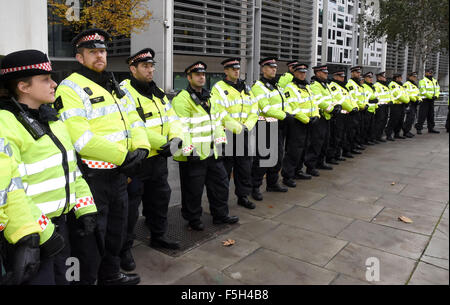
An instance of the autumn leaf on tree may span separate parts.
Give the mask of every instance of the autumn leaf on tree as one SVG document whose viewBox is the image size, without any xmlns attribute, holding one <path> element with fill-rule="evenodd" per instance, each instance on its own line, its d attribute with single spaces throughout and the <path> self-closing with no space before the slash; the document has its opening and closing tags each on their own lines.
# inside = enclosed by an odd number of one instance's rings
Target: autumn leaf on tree
<svg viewBox="0 0 450 305">
<path fill-rule="evenodd" d="M 48 0 L 48 4 L 51 14 L 58 18 L 50 22 L 72 27 L 75 32 L 81 32 L 82 30 L 94 27 L 103 29 L 113 36 L 123 36 L 128 37 L 133 33 L 138 33 L 146 27 L 152 14 L 147 6 L 148 0 L 95 0 Z"/>
</svg>

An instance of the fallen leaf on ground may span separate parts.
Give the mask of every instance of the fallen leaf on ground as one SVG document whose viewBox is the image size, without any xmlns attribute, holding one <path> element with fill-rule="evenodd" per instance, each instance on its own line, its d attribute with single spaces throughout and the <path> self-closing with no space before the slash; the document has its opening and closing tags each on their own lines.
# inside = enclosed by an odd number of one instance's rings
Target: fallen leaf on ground
<svg viewBox="0 0 450 305">
<path fill-rule="evenodd" d="M 269 205 L 268 208 L 273 208 L 273 206 L 271 205 Z"/>
<path fill-rule="evenodd" d="M 225 246 L 231 246 L 235 244 L 235 240 L 229 239 L 228 240 L 222 241 L 224 247 Z"/>
<path fill-rule="evenodd" d="M 396 184 L 397 183 L 393 182 L 391 184 L 392 186 Z"/>
<path fill-rule="evenodd" d="M 128 177 L 127 179 L 127 183 L 130 184 L 132 181 L 132 179 Z"/>
<path fill-rule="evenodd" d="M 413 221 L 409 218 L 405 216 L 399 216 L 399 220 L 400 220 L 406 223 L 413 223 Z"/>
</svg>

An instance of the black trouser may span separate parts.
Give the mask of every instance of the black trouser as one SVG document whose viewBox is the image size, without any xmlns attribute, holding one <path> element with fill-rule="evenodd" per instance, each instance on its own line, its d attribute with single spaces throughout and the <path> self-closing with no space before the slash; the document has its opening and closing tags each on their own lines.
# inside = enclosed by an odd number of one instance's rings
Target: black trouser
<svg viewBox="0 0 450 305">
<path fill-rule="evenodd" d="M 417 103 L 415 102 L 410 102 L 408 106 L 408 107 L 405 108 L 405 113 L 406 115 L 405 120 L 403 124 L 403 134 L 406 134 L 410 132 L 414 124 L 416 118 L 417 110 Z"/>
<path fill-rule="evenodd" d="M 281 175 L 286 179 L 290 179 L 294 178 L 297 167 L 300 159 L 304 151 L 307 147 L 309 130 L 309 126 L 295 119 L 288 122 L 286 137 L 286 152 L 284 158 L 282 162 L 282 168 Z"/>
<path fill-rule="evenodd" d="M 340 113 L 333 116 L 330 121 L 330 138 L 328 151 L 327 155 L 327 159 L 336 159 L 340 157 L 342 153 L 342 148 L 344 140 L 345 132 L 345 121 L 348 115 Z"/>
<path fill-rule="evenodd" d="M 427 126 L 428 130 L 430 130 L 434 129 L 435 125 L 435 119 L 434 100 L 432 99 L 424 99 L 422 103 L 420 104 L 418 114 L 418 118 L 417 122 L 415 126 L 416 130 L 422 130 L 425 120 L 427 120 Z"/>
<path fill-rule="evenodd" d="M 329 130 L 329 122 L 325 118 L 321 117 L 317 123 L 311 128 L 310 133 L 310 141 L 309 145 L 306 150 L 305 155 L 305 160 L 304 165 L 309 169 L 315 169 L 319 162 L 323 161 L 323 155 L 321 156 L 323 152 L 324 146 L 328 145 L 327 141 Z"/>
<path fill-rule="evenodd" d="M 152 237 L 161 237 L 166 233 L 168 224 L 167 219 L 168 207 L 170 202 L 171 190 L 168 180 L 168 175 L 167 158 L 157 155 L 145 160 L 142 165 L 142 170 L 143 174 L 138 177 L 132 177 L 127 189 L 128 197 L 128 214 L 126 230 L 126 239 L 122 248 L 122 252 L 131 249 L 135 235 L 134 231 L 139 215 L 139 206 L 142 200 L 143 208 L 142 213 L 145 218 L 145 222 L 150 231 Z"/>
<path fill-rule="evenodd" d="M 67 269 L 66 262 L 70 255 L 70 249 L 69 232 L 65 214 L 61 217 L 51 219 L 55 226 L 55 230 L 64 238 L 65 246 L 63 250 L 53 257 L 41 257 L 39 268 L 36 274 L 29 280 L 23 283 L 23 285 L 70 285 L 66 278 L 66 271 Z M 8 264 L 9 258 L 12 263 L 12 259 L 14 252 L 14 246 L 10 244 L 7 244 L 4 250 L 7 250 L 7 255 L 8 259 L 5 263 L 5 267 L 6 271 L 10 271 L 12 266 Z"/>
<path fill-rule="evenodd" d="M 364 138 L 365 122 L 364 115 L 365 111 L 364 110 L 360 110 L 357 114 L 358 125 L 356 129 L 355 140 L 356 144 L 362 145 L 365 141 Z"/>
<path fill-rule="evenodd" d="M 445 127 L 448 132 L 450 128 L 450 106 L 448 106 L 448 110 L 446 122 Z"/>
<path fill-rule="evenodd" d="M 402 104 L 392 104 L 394 105 L 390 105 L 390 114 L 388 123 L 386 129 L 386 134 L 388 137 L 393 135 L 391 134 L 393 133 L 398 136 L 403 125 L 404 113 L 404 105 Z"/>
<path fill-rule="evenodd" d="M 329 147 L 330 139 L 331 125 L 330 120 L 326 120 L 325 128 L 324 132 L 324 138 L 320 154 L 319 155 L 316 166 L 322 164 L 324 164 L 326 160 Z"/>
<path fill-rule="evenodd" d="M 206 186 L 207 195 L 210 207 L 210 211 L 213 218 L 219 219 L 228 216 L 228 199 L 229 183 L 226 170 L 221 159 L 215 159 L 213 156 L 201 161 L 195 160 L 184 162 L 179 162 L 180 181 L 182 200 L 182 208 L 181 210 L 183 218 L 191 223 L 199 221 L 202 214 L 202 209 L 201 202 L 204 187 Z"/>
<path fill-rule="evenodd" d="M 285 123 L 282 121 L 274 122 L 270 123 L 265 121 L 258 121 L 257 126 L 257 155 L 253 158 L 252 173 L 252 184 L 253 188 L 259 188 L 262 184 L 264 175 L 266 174 L 267 184 L 268 186 L 272 186 L 278 182 L 279 172 L 282 166 L 282 162 L 284 154 L 285 132 Z M 263 167 L 261 162 L 276 163 L 274 166 L 268 167 Z M 259 150 L 263 147 L 270 149 L 273 153 L 268 152 L 265 156 L 262 151 Z M 275 150 L 274 143 L 275 139 L 278 142 Z M 271 131 L 273 134 L 273 139 L 271 139 Z M 265 131 L 265 138 L 263 137 Z"/>
<path fill-rule="evenodd" d="M 344 141 L 342 146 L 344 153 L 347 153 L 355 149 L 357 141 L 356 138 L 359 127 L 360 118 L 360 114 L 361 113 L 357 112 L 352 114 L 348 114 L 345 120 L 345 132 Z"/>
<path fill-rule="evenodd" d="M 229 136 L 227 131 L 228 144 L 223 146 L 224 152 L 224 166 L 227 172 L 229 181 L 231 179 L 231 175 L 233 172 L 233 178 L 235 186 L 235 193 L 237 197 L 245 197 L 251 194 L 252 186 L 252 175 L 251 177 L 253 158 L 249 149 L 249 143 L 252 132 L 246 132 L 236 135 Z"/>
<path fill-rule="evenodd" d="M 361 113 L 363 123 L 362 136 L 363 144 L 365 144 L 369 141 L 373 140 L 372 136 L 372 132 L 374 121 L 374 114 L 366 110 Z"/>
<path fill-rule="evenodd" d="M 80 284 L 94 284 L 96 278 L 105 279 L 114 275 L 120 272 L 120 259 L 119 255 L 125 238 L 125 233 L 128 211 L 127 178 L 116 169 L 94 170 L 83 170 L 83 175 L 87 182 L 93 195 L 94 201 L 98 210 L 97 219 L 97 229 L 96 233 L 85 237 L 80 237 L 74 233 L 78 224 L 76 222 L 73 217 L 69 217 L 69 224 L 71 224 L 71 236 L 72 256 L 77 257 L 80 262 Z"/>
<path fill-rule="evenodd" d="M 385 104 L 381 105 L 379 105 L 377 110 L 376 111 L 374 119 L 375 123 L 374 124 L 374 131 L 373 136 L 377 139 L 381 139 L 385 130 L 387 123 L 389 115 L 389 105 Z"/>
</svg>

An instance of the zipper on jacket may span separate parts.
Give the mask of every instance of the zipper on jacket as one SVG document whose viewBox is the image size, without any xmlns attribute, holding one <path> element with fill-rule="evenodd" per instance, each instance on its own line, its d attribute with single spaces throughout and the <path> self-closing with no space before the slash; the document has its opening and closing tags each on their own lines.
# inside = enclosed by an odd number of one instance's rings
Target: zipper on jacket
<svg viewBox="0 0 450 305">
<path fill-rule="evenodd" d="M 64 211 L 66 211 L 70 205 L 70 186 L 69 171 L 69 167 L 67 155 L 67 152 L 65 148 L 58 138 L 54 135 L 50 127 L 49 126 L 47 135 L 48 135 L 60 151 L 61 151 L 62 155 L 62 166 L 64 171 L 66 182 L 65 186 L 66 196 L 66 202 L 63 210 L 61 214 L 64 214 Z M 68 209 L 67 212 L 69 212 Z M 76 178 L 75 176 L 74 179 Z"/>
<path fill-rule="evenodd" d="M 125 120 L 123 116 L 122 112 L 118 103 L 116 99 L 112 93 L 111 95 L 113 98 L 114 102 L 116 105 L 118 109 L 121 116 L 121 118 L 123 122 L 124 126 L 124 130 L 127 135 L 126 140 L 127 146 L 127 150 L 129 150 L 129 143 L 128 143 L 130 138 L 129 137 L 129 136 Z"/>
</svg>

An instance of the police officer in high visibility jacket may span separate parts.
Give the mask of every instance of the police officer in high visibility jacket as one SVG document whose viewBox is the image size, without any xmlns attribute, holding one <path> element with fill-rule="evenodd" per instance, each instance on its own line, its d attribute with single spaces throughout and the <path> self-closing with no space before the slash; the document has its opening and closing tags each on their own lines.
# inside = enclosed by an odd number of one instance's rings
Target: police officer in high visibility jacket
<svg viewBox="0 0 450 305">
<path fill-rule="evenodd" d="M 383 137 L 388 120 L 389 114 L 389 107 L 392 103 L 392 98 L 391 94 L 384 71 L 376 74 L 377 81 L 374 85 L 375 90 L 375 94 L 378 101 L 377 105 L 378 107 L 376 111 L 374 121 L 375 119 L 375 139 L 379 142 L 387 142 Z"/>
<path fill-rule="evenodd" d="M 252 163 L 250 135 L 256 124 L 258 119 L 258 104 L 250 88 L 244 81 L 240 79 L 240 58 L 228 58 L 221 63 L 224 67 L 225 78 L 215 84 L 212 90 L 212 95 L 221 97 L 217 101 L 225 108 L 229 116 L 243 125 L 244 132 L 240 134 L 227 134 L 228 144 L 224 148 L 224 164 L 230 180 L 232 171 L 235 185 L 235 193 L 238 198 L 237 204 L 250 209 L 255 209 L 255 204 L 248 199 L 252 189 L 251 173 Z"/>
<path fill-rule="evenodd" d="M 293 60 L 286 63 L 287 66 L 289 71 L 284 73 L 279 79 L 278 81 L 278 85 L 282 88 L 284 89 L 287 85 L 293 81 L 294 77 L 294 67 L 299 64 L 299 61 L 297 60 Z"/>
<path fill-rule="evenodd" d="M 314 75 L 311 81 L 310 89 L 315 97 L 315 102 L 320 111 L 320 119 L 311 131 L 310 144 L 307 149 L 305 157 L 305 164 L 307 168 L 306 173 L 313 176 L 319 176 L 317 169 L 333 170 L 333 168 L 326 163 L 327 154 L 329 154 L 330 122 L 334 108 L 332 97 L 328 87 L 328 67 L 324 65 L 313 67 Z M 338 108 L 336 112 L 341 111 Z"/>
<path fill-rule="evenodd" d="M 329 85 L 330 90 L 333 100 L 333 102 L 341 106 L 341 112 L 335 115 L 335 123 L 333 127 L 334 132 L 331 143 L 332 155 L 337 161 L 346 161 L 343 157 L 350 158 L 354 158 L 351 153 L 352 147 L 347 131 L 352 127 L 352 122 L 349 114 L 358 111 L 354 106 L 350 95 L 346 87 L 345 76 L 345 69 L 339 69 L 333 73 L 333 79 Z"/>
<path fill-rule="evenodd" d="M 422 102 L 422 98 L 418 87 L 417 78 L 417 72 L 412 72 L 408 74 L 408 80 L 403 85 L 410 98 L 410 101 L 407 108 L 405 109 L 406 115 L 405 120 L 402 127 L 403 132 L 403 136 L 408 137 L 406 138 L 411 138 L 415 136 L 411 131 L 415 121 L 417 113 L 417 106 Z"/>
<path fill-rule="evenodd" d="M 283 167 L 281 173 L 283 177 L 283 183 L 289 187 L 295 187 L 296 172 L 299 162 L 304 162 L 304 153 L 308 144 L 310 129 L 320 119 L 319 109 L 315 102 L 312 92 L 306 79 L 306 73 L 308 70 L 308 64 L 298 64 L 293 67 L 294 76 L 294 80 L 285 87 L 284 94 L 292 110 L 292 113 L 296 119 L 291 121 L 287 131 L 286 148 L 287 152 L 283 160 Z M 304 177 L 298 177 L 300 180 Z"/>
<path fill-rule="evenodd" d="M 252 174 L 252 196 L 255 200 L 262 201 L 263 197 L 259 189 L 263 182 L 264 175 L 266 174 L 267 184 L 266 191 L 271 192 L 288 192 L 287 188 L 279 184 L 278 180 L 284 154 L 284 150 L 286 130 L 287 126 L 286 121 L 294 119 L 281 87 L 278 85 L 276 77 L 277 67 L 277 62 L 275 57 L 268 57 L 260 60 L 262 76 L 252 87 L 252 91 L 258 101 L 259 109 L 260 113 L 257 130 L 257 156 L 253 159 Z M 262 150 L 267 147 L 271 150 L 264 158 L 262 155 Z M 273 143 L 275 136 L 277 139 L 277 146 Z M 265 139 L 262 138 L 265 133 Z M 260 142 L 265 140 L 265 143 Z"/>
<path fill-rule="evenodd" d="M 72 142 L 80 158 L 80 168 L 90 187 L 99 210 L 98 225 L 95 236 L 81 238 L 73 237 L 74 245 L 73 256 L 78 257 L 82 265 L 80 276 L 80 284 L 93 284 L 97 278 L 100 285 L 127 285 L 136 284 L 141 280 L 137 274 L 127 274 L 120 272 L 120 252 L 124 238 L 128 204 L 127 191 L 127 175 L 140 165 L 149 154 L 150 148 L 145 130 L 133 103 L 128 99 L 115 80 L 113 74 L 106 72 L 106 41 L 110 39 L 108 33 L 99 29 L 90 29 L 79 34 L 71 41 L 76 51 L 76 58 L 79 63 L 79 69 L 61 82 L 56 92 L 57 100 L 54 106 L 59 112 L 60 118 L 68 128 Z"/>
<path fill-rule="evenodd" d="M 404 87 L 403 88 L 402 78 L 401 74 L 393 74 L 393 80 L 389 84 L 389 88 L 391 92 L 392 100 L 393 104 L 390 107 L 390 114 L 388 123 L 386 129 L 386 136 L 388 141 L 396 141 L 393 139 L 405 139 L 405 137 L 400 135 L 401 130 L 403 125 L 405 109 L 405 104 L 409 104 L 409 97 Z M 391 136 L 394 132 L 394 138 Z"/>
<path fill-rule="evenodd" d="M 346 85 L 352 99 L 353 104 L 358 107 L 359 111 L 350 115 L 354 121 L 354 148 L 352 153 L 357 154 L 361 154 L 360 150 L 365 150 L 364 143 L 363 133 L 364 127 L 364 121 L 363 117 L 369 106 L 365 99 L 364 89 L 360 83 L 360 81 L 362 70 L 362 66 L 355 66 L 350 68 L 351 76 Z"/>
<path fill-rule="evenodd" d="M 229 216 L 228 201 L 229 182 L 222 158 L 219 158 L 218 146 L 227 141 L 224 129 L 224 125 L 231 131 L 240 134 L 243 129 L 242 125 L 233 119 L 225 121 L 226 111 L 218 101 L 221 97 L 219 95 L 211 96 L 210 92 L 203 88 L 206 81 L 206 64 L 202 62 L 196 62 L 185 69 L 189 83 L 187 88 L 179 92 L 172 102 L 173 108 L 180 119 L 185 125 L 185 144 L 190 144 L 182 150 L 182 154 L 176 154 L 173 159 L 179 162 L 180 179 L 182 202 L 182 217 L 188 221 L 188 225 L 191 229 L 200 231 L 205 229 L 201 220 L 202 210 L 201 202 L 203 191 L 206 184 L 207 195 L 214 224 L 221 224 L 225 223 L 232 224 L 238 222 L 239 218 L 235 216 Z"/>
<path fill-rule="evenodd" d="M 179 243 L 169 239 L 165 236 L 167 229 L 167 216 L 171 193 L 171 189 L 168 182 L 168 173 L 167 158 L 177 151 L 179 145 L 181 148 L 183 135 L 182 125 L 163 90 L 158 87 L 153 80 L 155 68 L 155 52 L 150 48 L 146 48 L 129 57 L 127 61 L 130 70 L 131 76 L 120 84 L 122 89 L 135 106 L 145 126 L 151 149 L 149 157 L 142 162 L 142 166 L 137 172 L 128 186 L 128 198 L 129 206 L 128 213 L 127 236 L 121 254 L 121 268 L 127 271 L 132 271 L 136 267 L 131 251 L 134 238 L 134 230 L 138 217 L 138 208 L 142 199 L 146 227 L 150 229 L 151 237 L 151 246 L 172 249 L 179 249 Z"/>
<path fill-rule="evenodd" d="M 364 115 L 365 122 L 364 124 L 365 128 L 364 132 L 364 136 L 367 145 L 372 145 L 380 143 L 375 139 L 374 131 L 375 121 L 374 119 L 377 107 L 378 100 L 377 100 L 375 92 L 375 88 L 373 84 L 373 72 L 368 72 L 364 74 L 364 83 L 363 85 L 366 105 L 368 103 L 369 107 Z"/>
<path fill-rule="evenodd" d="M 429 133 L 440 133 L 438 130 L 434 129 L 435 125 L 434 116 L 435 116 L 434 109 L 434 102 L 439 98 L 440 94 L 440 87 L 438 81 L 433 77 L 434 73 L 433 69 L 427 69 L 425 72 L 425 77 L 419 82 L 419 86 L 420 94 L 422 98 L 423 102 L 419 105 L 418 119 L 415 127 L 417 131 L 417 134 L 422 134 L 423 125 L 426 119 L 427 121 L 427 127 Z"/>
<path fill-rule="evenodd" d="M 24 283 L 45 285 L 68 284 L 66 277 L 66 260 L 70 255 L 69 234 L 66 222 L 66 215 L 72 216 L 78 228 L 70 233 L 80 236 L 91 236 L 95 227 L 97 210 L 88 186 L 77 166 L 75 151 L 68 131 L 62 122 L 57 119 L 57 112 L 48 105 L 55 101 L 55 89 L 57 84 L 51 79 L 51 64 L 45 54 L 37 50 L 25 50 L 9 54 L 2 60 L 0 81 L 4 82 L 10 93 L 10 97 L 0 102 L 0 136 L 9 142 L 1 141 L 0 150 L 13 158 L 18 163 L 19 175 L 15 171 L 5 195 L 10 194 L 12 200 L 6 209 L 9 220 L 5 230 L 5 238 L 12 247 L 12 255 L 6 269 L 11 269 L 13 274 L 13 283 L 18 284 Z M 25 195 L 12 191 L 22 189 L 25 184 Z M 39 265 L 38 273 L 32 274 L 31 269 L 36 269 Z M 1 168 L 2 176 L 5 170 Z"/>
</svg>

